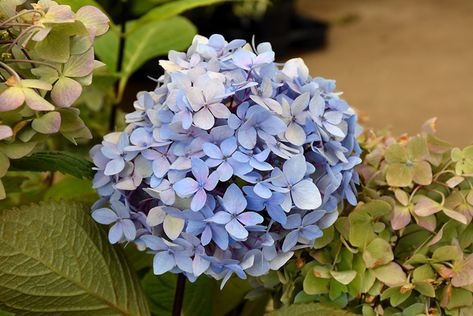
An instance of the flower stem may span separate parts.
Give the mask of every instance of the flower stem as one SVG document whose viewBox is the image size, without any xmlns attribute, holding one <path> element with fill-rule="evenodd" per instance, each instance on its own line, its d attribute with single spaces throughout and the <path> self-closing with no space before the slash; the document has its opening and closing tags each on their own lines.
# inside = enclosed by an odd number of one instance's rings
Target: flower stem
<svg viewBox="0 0 473 316">
<path fill-rule="evenodd" d="M 177 278 L 175 294 L 173 307 L 172 316 L 180 316 L 183 304 L 184 298 L 184 293 L 186 280 L 184 274 L 180 273 Z"/>
</svg>

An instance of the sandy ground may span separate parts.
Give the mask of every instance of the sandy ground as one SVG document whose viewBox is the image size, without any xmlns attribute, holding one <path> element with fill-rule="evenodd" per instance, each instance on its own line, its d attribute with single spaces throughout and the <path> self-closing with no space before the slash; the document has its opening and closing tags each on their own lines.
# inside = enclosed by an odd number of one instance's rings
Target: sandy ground
<svg viewBox="0 0 473 316">
<path fill-rule="evenodd" d="M 438 130 L 441 137 L 459 146 L 473 143 L 473 1 L 467 0 L 298 0 L 298 8 L 307 15 L 330 21 L 333 25 L 330 30 L 329 44 L 325 50 L 302 55 L 314 75 L 318 75 L 337 80 L 338 89 L 344 92 L 345 99 L 369 119 L 365 125 L 378 128 L 389 127 L 396 133 L 416 133 L 423 122 L 431 117 L 438 117 Z"/>
</svg>

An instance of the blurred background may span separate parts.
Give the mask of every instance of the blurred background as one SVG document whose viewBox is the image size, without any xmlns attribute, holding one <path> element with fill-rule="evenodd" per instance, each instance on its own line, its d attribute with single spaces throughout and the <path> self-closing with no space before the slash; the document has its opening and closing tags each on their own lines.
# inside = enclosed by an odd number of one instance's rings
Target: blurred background
<svg viewBox="0 0 473 316">
<path fill-rule="evenodd" d="M 432 117 L 438 117 L 437 125 L 440 136 L 455 145 L 462 146 L 473 142 L 473 19 L 473 0 L 417 0 L 413 1 L 399 0 L 239 0 L 211 6 L 199 7 L 183 14 L 195 24 L 199 33 L 207 36 L 216 33 L 222 33 L 227 39 L 242 38 L 249 40 L 255 35 L 256 42 L 271 41 L 279 62 L 298 56 L 302 57 L 310 68 L 311 74 L 337 80 L 338 91 L 344 91 L 344 98 L 359 111 L 361 120 L 366 127 L 389 128 L 396 134 L 407 133 L 416 134 L 423 122 Z M 124 101 L 130 108 L 137 91 L 152 88 L 153 84 L 145 76 L 159 76 L 159 70 L 153 58 L 130 81 Z M 169 3 L 171 0 L 132 0 L 132 8 L 128 14 L 140 16 L 157 3 Z M 110 0 L 99 0 L 107 6 L 113 18 L 113 10 L 119 10 L 117 2 Z"/>
</svg>

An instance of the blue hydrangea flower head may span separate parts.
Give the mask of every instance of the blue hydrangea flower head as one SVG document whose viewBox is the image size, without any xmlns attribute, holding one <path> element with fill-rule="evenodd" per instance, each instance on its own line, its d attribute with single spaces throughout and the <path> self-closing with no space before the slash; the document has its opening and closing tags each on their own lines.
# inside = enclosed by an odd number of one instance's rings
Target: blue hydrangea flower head
<svg viewBox="0 0 473 316">
<path fill-rule="evenodd" d="M 128 124 L 124 131 L 106 135 L 102 143 L 90 150 L 96 171 L 94 186 L 101 198 L 93 207 L 92 217 L 99 223 L 110 226 L 109 237 L 111 243 L 134 242 L 138 248 L 154 254 L 154 273 L 158 275 L 168 272 L 183 273 L 192 281 L 203 274 L 222 280 L 222 287 L 233 273 L 241 278 L 264 275 L 270 270 L 277 270 L 291 258 L 295 250 L 311 246 L 338 217 L 337 207 L 342 203 L 356 204 L 356 187 L 358 176 L 354 168 L 360 161 L 360 149 L 356 140 L 357 122 L 356 114 L 335 90 L 335 81 L 312 76 L 301 58 L 292 59 L 283 64 L 274 63 L 275 55 L 269 42 L 252 47 L 243 40 L 226 41 L 220 34 L 207 38 L 197 35 L 186 53 L 170 51 L 167 61 L 159 61 L 165 72 L 153 91 L 139 93 L 134 104 L 135 111 L 125 116 Z"/>
</svg>

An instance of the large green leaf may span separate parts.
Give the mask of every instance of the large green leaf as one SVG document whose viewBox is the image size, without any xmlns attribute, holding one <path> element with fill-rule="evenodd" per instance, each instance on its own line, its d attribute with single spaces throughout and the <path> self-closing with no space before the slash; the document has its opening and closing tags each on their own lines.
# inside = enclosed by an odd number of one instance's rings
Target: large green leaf
<svg viewBox="0 0 473 316">
<path fill-rule="evenodd" d="M 154 8 L 144 15 L 139 19 L 137 24 L 130 30 L 132 31 L 136 30 L 141 27 L 145 24 L 154 21 L 158 21 L 170 18 L 178 15 L 188 10 L 199 7 L 206 6 L 226 1 L 228 0 L 177 0 L 173 1 L 170 1 Z"/>
<path fill-rule="evenodd" d="M 88 207 L 71 201 L 59 203 L 46 203 L 13 209 L 3 210 L 0 214 L 0 308 L 21 315 L 131 315 L 150 315 L 146 301 L 138 281 L 120 249 L 109 244 L 105 232 L 90 218 Z"/>
<path fill-rule="evenodd" d="M 187 316 L 209 316 L 213 315 L 218 316 L 225 315 L 238 305 L 250 288 L 247 282 L 236 278 L 231 279 L 226 285 L 223 290 L 219 290 L 219 285 L 217 281 L 205 276 L 201 276 L 194 283 L 186 282 L 182 315 Z M 142 279 L 142 284 L 148 299 L 151 311 L 153 315 L 162 316 L 171 315 L 175 293 L 175 289 L 177 278 L 175 274 L 169 273 L 159 276 L 155 276 L 151 271 Z"/>
<path fill-rule="evenodd" d="M 326 305 L 318 303 L 312 303 L 308 304 L 296 304 L 285 306 L 273 312 L 266 314 L 268 316 L 311 316 L 315 315 L 346 316 L 352 316 L 359 315 L 350 312 Z"/>
<path fill-rule="evenodd" d="M 142 26 L 135 32 L 131 33 L 127 33 L 125 41 L 125 50 L 121 73 L 119 92 L 122 94 L 130 76 L 146 62 L 151 59 L 167 54 L 169 50 L 182 50 L 187 48 L 196 32 L 196 28 L 188 19 L 181 17 L 175 17 L 161 21 L 153 21 Z M 115 70 L 117 61 L 119 42 L 119 31 L 112 30 L 98 39 L 95 44 L 95 51 L 97 56 L 107 65 L 110 70 Z M 127 25 L 127 29 L 132 29 L 136 25 L 137 21 L 130 21 Z"/>
<path fill-rule="evenodd" d="M 46 152 L 37 152 L 27 157 L 24 157 L 20 159 L 11 161 L 11 170 L 32 171 L 58 171 L 65 174 L 69 174 L 78 178 L 92 178 L 94 173 L 92 169 L 93 165 L 91 162 L 79 156 L 67 152 L 59 151 L 50 151 Z"/>
<path fill-rule="evenodd" d="M 57 3 L 71 6 L 72 10 L 75 12 L 84 6 L 89 5 L 99 8 L 102 12 L 105 12 L 103 8 L 101 7 L 99 3 L 93 0 L 55 0 Z"/>
</svg>

